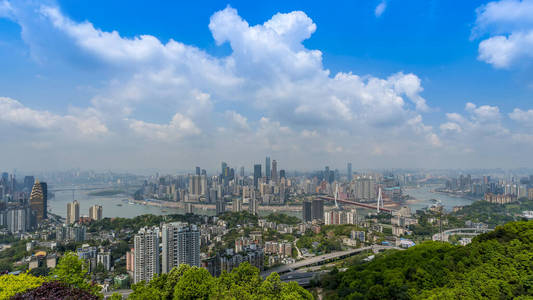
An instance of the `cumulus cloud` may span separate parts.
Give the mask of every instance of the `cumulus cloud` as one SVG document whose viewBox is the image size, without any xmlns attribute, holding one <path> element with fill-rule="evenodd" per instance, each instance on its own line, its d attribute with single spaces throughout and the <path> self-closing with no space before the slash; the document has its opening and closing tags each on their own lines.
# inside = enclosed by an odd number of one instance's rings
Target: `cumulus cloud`
<svg viewBox="0 0 533 300">
<path fill-rule="evenodd" d="M 347 72 L 332 74 L 323 64 L 321 50 L 305 48 L 303 42 L 312 37 L 318 26 L 302 11 L 276 14 L 262 24 L 250 24 L 239 15 L 236 9 L 229 7 L 214 13 L 209 20 L 209 28 L 216 44 L 230 44 L 231 53 L 223 57 L 214 57 L 202 49 L 173 40 L 162 42 L 153 35 L 125 37 L 116 31 L 103 31 L 89 21 L 77 22 L 62 13 L 59 7 L 52 5 L 27 6 L 4 1 L 10 8 L 11 18 L 21 25 L 24 39 L 30 46 L 30 51 L 46 66 L 47 59 L 63 59 L 63 56 L 53 57 L 51 46 L 56 41 L 61 41 L 61 50 L 77 56 L 106 66 L 108 73 L 107 84 L 92 95 L 89 107 L 70 110 L 67 115 L 29 109 L 19 102 L 7 104 L 0 112 L 0 121 L 21 127 L 30 126 L 42 130 L 55 130 L 63 134 L 61 141 L 74 135 L 85 136 L 106 135 L 114 137 L 98 143 L 106 152 L 93 152 L 96 157 L 103 154 L 117 164 L 127 164 L 132 159 L 124 153 L 124 147 L 135 158 L 153 151 L 154 145 L 159 145 L 160 155 L 144 162 L 148 166 L 167 165 L 169 160 L 181 159 L 182 163 L 198 160 L 215 166 L 220 159 L 233 159 L 239 162 L 250 162 L 262 153 L 271 153 L 294 167 L 309 167 L 309 161 L 335 160 L 343 163 L 348 159 L 358 158 L 364 164 L 375 163 L 379 166 L 419 163 L 421 157 L 437 154 L 446 155 L 452 145 L 458 147 L 468 141 L 466 137 L 482 133 L 485 127 L 503 134 L 509 133 L 501 124 L 502 115 L 497 107 L 467 104 L 465 112 L 447 114 L 447 123 L 434 127 L 424 123 L 424 114 L 431 110 L 423 94 L 422 80 L 413 73 L 398 72 L 384 78 L 368 75 L 363 76 Z M 65 131 L 58 128 L 73 128 L 77 131 Z M 34 145 L 46 145 L 37 141 Z"/>
<path fill-rule="evenodd" d="M 524 126 L 533 127 L 533 109 L 526 110 L 518 109 L 520 108 L 516 108 L 512 111 L 514 112 L 509 113 L 509 117 L 513 120 L 519 123 Z"/>
<path fill-rule="evenodd" d="M 18 126 L 31 129 L 46 131 L 52 130 L 57 131 L 67 131 L 76 135 L 91 136 L 103 135 L 108 133 L 108 128 L 98 119 L 98 113 L 93 110 L 78 111 L 75 115 L 59 115 L 46 111 L 42 111 L 34 110 L 23 105 L 19 101 L 5 97 L 0 97 L 0 121 L 6 125 Z"/>
<path fill-rule="evenodd" d="M 387 7 L 387 5 L 386 1 L 383 0 L 377 5 L 374 11 L 374 13 L 376 17 L 380 17 L 383 14 Z"/>
<path fill-rule="evenodd" d="M 490 37 L 480 42 L 478 59 L 492 65 L 496 68 L 508 68 L 517 65 L 520 61 L 533 59 L 533 0 L 502 0 L 500 1 L 494 1 L 482 6 L 477 9 L 476 25 L 473 31 L 474 36 L 479 36 L 488 33 Z"/>
</svg>

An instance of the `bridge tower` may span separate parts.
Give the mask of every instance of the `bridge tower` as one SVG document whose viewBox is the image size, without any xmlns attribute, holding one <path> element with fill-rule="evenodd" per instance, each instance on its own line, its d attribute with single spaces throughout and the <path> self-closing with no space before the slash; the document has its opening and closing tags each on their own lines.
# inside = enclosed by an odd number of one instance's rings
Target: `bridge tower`
<svg viewBox="0 0 533 300">
<path fill-rule="evenodd" d="M 338 188 L 338 183 L 336 183 L 334 198 L 335 202 L 335 206 L 338 210 L 339 206 L 337 201 L 339 193 Z"/>
<path fill-rule="evenodd" d="M 380 186 L 378 191 L 377 206 L 377 213 L 381 212 L 380 211 L 380 206 L 381 208 L 383 207 L 383 203 L 381 187 Z"/>
</svg>

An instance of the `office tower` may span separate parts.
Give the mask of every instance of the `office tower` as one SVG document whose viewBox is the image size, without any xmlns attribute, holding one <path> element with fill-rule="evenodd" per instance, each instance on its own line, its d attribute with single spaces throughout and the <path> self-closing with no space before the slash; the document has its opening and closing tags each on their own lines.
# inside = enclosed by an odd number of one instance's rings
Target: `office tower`
<svg viewBox="0 0 533 300">
<path fill-rule="evenodd" d="M 309 201 L 305 201 L 303 202 L 302 213 L 302 218 L 304 222 L 308 222 L 312 221 L 312 203 Z"/>
<path fill-rule="evenodd" d="M 206 170 L 204 169 L 201 170 L 201 175 L 206 176 L 207 174 Z"/>
<path fill-rule="evenodd" d="M 273 159 L 272 164 L 271 177 L 273 182 L 276 184 L 279 184 L 279 179 L 277 169 L 277 161 Z"/>
<path fill-rule="evenodd" d="M 200 266 L 200 233 L 196 225 L 187 225 L 186 223 L 176 222 L 164 224 L 162 228 L 162 272 L 165 273 L 171 272 L 172 268 L 177 267 L 182 264 L 186 264 L 192 266 Z"/>
<path fill-rule="evenodd" d="M 47 183 L 45 182 L 40 182 L 42 193 L 43 191 L 43 219 L 47 219 L 47 204 L 48 194 Z"/>
<path fill-rule="evenodd" d="M 94 205 L 89 208 L 89 217 L 93 220 L 98 221 L 102 219 L 103 215 L 103 210 L 102 206 L 98 205 Z"/>
<path fill-rule="evenodd" d="M 312 212 L 311 212 L 313 221 L 314 220 L 316 219 L 319 220 L 324 220 L 324 200 L 318 199 L 314 199 L 312 202 Z"/>
<path fill-rule="evenodd" d="M 240 175 L 243 179 L 245 175 L 245 170 L 243 165 L 240 169 Z"/>
<path fill-rule="evenodd" d="M 286 178 L 286 173 L 284 169 L 283 169 L 281 170 L 280 171 L 280 180 L 282 178 Z"/>
<path fill-rule="evenodd" d="M 261 177 L 261 165 L 259 164 L 255 164 L 254 167 L 254 186 L 257 190 L 258 186 L 259 177 L 260 179 Z"/>
<path fill-rule="evenodd" d="M 24 184 L 23 189 L 28 192 L 31 191 L 35 182 L 35 180 L 34 176 L 25 176 L 24 179 Z"/>
<path fill-rule="evenodd" d="M 271 165 L 270 158 L 268 155 L 265 160 L 265 172 L 266 182 L 268 183 L 271 177 Z"/>
<path fill-rule="evenodd" d="M 348 163 L 347 166 L 347 177 L 348 181 L 351 181 L 352 177 L 352 163 Z"/>
<path fill-rule="evenodd" d="M 134 265 L 134 283 L 137 283 L 144 280 L 144 281 L 149 282 L 155 274 L 160 274 L 159 247 L 159 227 L 153 227 L 151 228 L 145 227 L 140 229 L 138 233 L 134 237 L 135 260 Z"/>
<path fill-rule="evenodd" d="M 233 206 L 232 209 L 233 212 L 240 212 L 242 209 L 242 198 L 238 197 L 233 200 L 232 205 Z"/>
<path fill-rule="evenodd" d="M 216 204 L 216 214 L 219 215 L 225 213 L 225 201 L 223 197 L 218 197 L 217 195 Z"/>
<path fill-rule="evenodd" d="M 76 200 L 75 200 L 71 203 L 67 203 L 67 213 L 66 224 L 72 224 L 78 221 L 79 219 L 79 202 Z"/>
<path fill-rule="evenodd" d="M 198 165 L 195 170 L 195 174 L 197 175 L 201 175 L 201 169 Z"/>
<path fill-rule="evenodd" d="M 216 203 L 217 199 L 217 192 L 216 188 L 210 188 L 209 191 L 208 198 L 208 202 L 211 203 Z"/>
<path fill-rule="evenodd" d="M 46 215 L 44 195 L 42 188 L 42 185 L 38 182 L 40 181 L 36 180 L 33 186 L 30 197 L 30 206 L 35 216 L 36 225 L 37 224 L 39 224 L 44 219 Z"/>
</svg>

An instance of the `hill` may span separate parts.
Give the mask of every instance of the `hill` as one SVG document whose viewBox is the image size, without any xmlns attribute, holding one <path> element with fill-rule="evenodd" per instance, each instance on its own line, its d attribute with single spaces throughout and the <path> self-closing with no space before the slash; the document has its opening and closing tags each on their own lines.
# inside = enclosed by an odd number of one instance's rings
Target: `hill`
<svg viewBox="0 0 533 300">
<path fill-rule="evenodd" d="M 478 236 L 468 246 L 455 246 L 440 242 L 426 242 L 405 251 L 393 251 L 376 257 L 373 261 L 352 266 L 344 272 L 333 272 L 320 281 L 326 299 L 530 299 L 533 295 L 533 221 L 519 221 L 497 227 L 494 231 Z"/>
</svg>

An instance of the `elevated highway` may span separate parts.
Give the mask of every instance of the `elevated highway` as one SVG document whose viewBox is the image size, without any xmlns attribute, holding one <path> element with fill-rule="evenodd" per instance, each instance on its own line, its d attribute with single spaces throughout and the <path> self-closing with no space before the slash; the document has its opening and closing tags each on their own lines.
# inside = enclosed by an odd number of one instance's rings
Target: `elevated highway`
<svg viewBox="0 0 533 300">
<path fill-rule="evenodd" d="M 437 241 L 446 241 L 446 243 L 451 235 L 470 236 L 476 236 L 480 234 L 492 231 L 494 229 L 482 228 L 454 228 L 456 229 L 451 229 L 438 233 L 437 233 L 432 236 L 432 240 Z"/>
<path fill-rule="evenodd" d="M 342 251 L 335 252 L 306 259 L 296 262 L 292 264 L 284 265 L 270 269 L 261 272 L 261 276 L 266 277 L 272 273 L 275 272 L 281 275 L 301 268 L 310 266 L 327 264 L 333 261 L 349 257 L 365 251 L 372 251 L 376 253 L 383 250 L 394 249 L 403 250 L 402 248 L 391 246 L 375 245 L 370 246 Z"/>
</svg>

